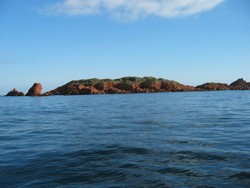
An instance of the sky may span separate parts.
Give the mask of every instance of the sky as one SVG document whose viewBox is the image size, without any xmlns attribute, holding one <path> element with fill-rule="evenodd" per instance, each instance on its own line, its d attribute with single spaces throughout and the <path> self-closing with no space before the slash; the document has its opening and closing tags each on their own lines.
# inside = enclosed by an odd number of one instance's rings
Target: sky
<svg viewBox="0 0 250 188">
<path fill-rule="evenodd" d="M 4 95 L 13 88 L 26 92 L 36 81 L 42 83 L 44 92 L 62 85 L 72 80 L 92 78 L 117 78 L 125 76 L 151 76 L 164 78 L 195 86 L 207 82 L 217 82 L 230 83 L 239 78 L 243 78 L 250 82 L 250 0 L 244 0 L 42 0 L 0 0 L 0 94 Z"/>
</svg>

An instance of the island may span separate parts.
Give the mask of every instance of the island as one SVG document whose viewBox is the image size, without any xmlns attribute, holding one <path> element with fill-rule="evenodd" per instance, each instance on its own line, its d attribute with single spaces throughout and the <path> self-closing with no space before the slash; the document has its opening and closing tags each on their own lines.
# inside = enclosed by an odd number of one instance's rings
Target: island
<svg viewBox="0 0 250 188">
<path fill-rule="evenodd" d="M 26 95 L 22 92 L 18 91 L 14 89 L 7 93 L 6 96 L 44 96 L 65 95 L 77 95 L 100 94 L 117 94 L 140 93 L 168 92 L 181 92 L 204 91 L 232 90 L 250 90 L 250 83 L 241 78 L 237 80 L 229 85 L 225 83 L 217 83 L 211 82 L 200 85 L 196 87 L 182 84 L 178 82 L 161 78 L 149 77 L 133 77 L 129 76 L 116 79 L 102 79 L 94 78 L 90 79 L 74 80 L 61 86 L 49 91 L 42 93 L 42 85 L 39 83 L 35 83 L 29 90 Z"/>
</svg>

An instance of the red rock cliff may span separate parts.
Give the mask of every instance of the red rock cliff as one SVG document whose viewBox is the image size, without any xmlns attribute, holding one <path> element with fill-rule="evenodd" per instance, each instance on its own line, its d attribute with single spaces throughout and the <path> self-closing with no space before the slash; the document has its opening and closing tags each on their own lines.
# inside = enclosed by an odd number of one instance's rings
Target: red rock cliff
<svg viewBox="0 0 250 188">
<path fill-rule="evenodd" d="M 128 93 L 139 93 L 160 92 L 166 92 L 189 91 L 194 91 L 195 89 L 194 87 L 181 84 L 177 82 L 163 79 L 157 79 L 153 77 L 146 77 L 142 78 L 136 77 L 124 77 L 117 79 L 113 80 L 107 79 L 95 79 L 97 78 L 92 79 L 72 81 L 62 86 L 48 92 L 42 95 L 70 95 L 93 94 L 105 94 Z"/>
<path fill-rule="evenodd" d="M 31 87 L 26 95 L 27 96 L 40 96 L 42 93 L 42 85 L 40 83 L 36 83 Z"/>
</svg>

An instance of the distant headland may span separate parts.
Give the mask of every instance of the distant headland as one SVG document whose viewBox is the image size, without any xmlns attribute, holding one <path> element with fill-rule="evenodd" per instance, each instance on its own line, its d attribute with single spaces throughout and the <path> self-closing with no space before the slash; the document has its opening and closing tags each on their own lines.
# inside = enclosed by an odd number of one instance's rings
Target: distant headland
<svg viewBox="0 0 250 188">
<path fill-rule="evenodd" d="M 250 82 L 246 82 L 244 79 L 239 79 L 229 85 L 225 83 L 216 83 L 212 82 L 203 84 L 195 87 L 193 86 L 184 85 L 178 82 L 161 78 L 149 77 L 124 77 L 116 79 L 100 79 L 94 78 L 90 79 L 76 80 L 72 81 L 53 90 L 42 93 L 42 85 L 39 83 L 35 83 L 29 90 L 26 94 L 15 89 L 14 89 L 7 93 L 6 96 L 42 96 L 65 95 L 76 95 L 99 94 L 114 94 L 137 93 L 143 93 L 166 92 L 180 92 L 203 91 L 230 90 L 250 90 Z"/>
</svg>

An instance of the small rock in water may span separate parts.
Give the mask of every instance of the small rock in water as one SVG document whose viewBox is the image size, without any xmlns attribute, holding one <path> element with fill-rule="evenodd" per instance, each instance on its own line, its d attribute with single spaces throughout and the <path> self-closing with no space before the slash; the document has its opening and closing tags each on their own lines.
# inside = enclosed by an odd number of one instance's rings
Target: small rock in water
<svg viewBox="0 0 250 188">
<path fill-rule="evenodd" d="M 24 96 L 24 93 L 22 92 L 17 91 L 15 88 L 14 89 L 7 93 L 6 96 Z"/>
<path fill-rule="evenodd" d="M 40 83 L 36 83 L 31 87 L 26 95 L 27 96 L 40 96 L 42 93 L 42 85 Z"/>
</svg>

